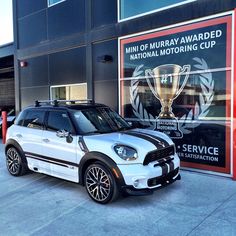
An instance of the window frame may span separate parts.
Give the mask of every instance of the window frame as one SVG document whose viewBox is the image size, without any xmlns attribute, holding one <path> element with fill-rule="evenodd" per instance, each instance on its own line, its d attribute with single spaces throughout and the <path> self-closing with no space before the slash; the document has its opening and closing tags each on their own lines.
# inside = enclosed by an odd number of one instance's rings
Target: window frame
<svg viewBox="0 0 236 236">
<path fill-rule="evenodd" d="M 50 130 L 48 129 L 48 125 L 49 113 L 52 112 L 63 112 L 67 114 L 71 128 L 72 128 L 71 133 L 70 131 L 68 132 L 72 135 L 76 135 L 76 130 L 72 120 L 71 117 L 70 113 L 66 110 L 60 109 L 50 109 L 52 110 L 48 110 L 46 111 L 45 122 L 44 120 L 45 126 L 45 131 L 56 133 L 58 131 L 63 130 L 61 129 L 56 131 Z"/>
<path fill-rule="evenodd" d="M 15 120 L 14 123 L 16 125 L 23 127 L 24 120 L 27 113 L 27 110 L 24 110 L 22 111 L 17 115 Z"/>
<path fill-rule="evenodd" d="M 21 123 L 20 124 L 18 123 L 19 126 L 26 128 L 38 130 L 45 130 L 45 126 L 46 112 L 44 109 L 39 109 L 41 110 L 37 109 L 38 110 L 34 109 L 30 109 L 26 111 L 25 110 L 24 118 L 23 118 Z M 29 114 L 33 112 L 37 111 L 35 112 L 39 112 L 38 111 L 45 113 L 43 115 L 42 123 L 40 127 L 41 128 L 29 127 L 24 125 L 25 123 L 25 121 L 28 115 Z"/>
<path fill-rule="evenodd" d="M 136 15 L 121 19 L 121 0 L 117 0 L 117 13 L 118 23 L 121 22 L 130 20 L 141 17 L 143 16 L 152 14 L 158 12 L 163 11 L 167 9 L 176 7 L 187 4 L 191 2 L 198 1 L 196 0 L 183 0 L 183 2 L 173 4 L 163 7 L 152 10 L 147 12 L 141 13 Z"/>
<path fill-rule="evenodd" d="M 54 6 L 63 2 L 67 0 L 58 0 L 58 2 L 51 4 L 50 5 L 50 0 L 47 0 L 47 6 L 50 7 Z"/>
<path fill-rule="evenodd" d="M 86 98 L 81 99 L 83 100 L 84 99 L 88 99 L 88 84 L 87 82 L 83 82 L 81 83 L 71 84 L 55 85 L 50 86 L 50 99 L 52 100 L 57 99 L 52 97 L 53 93 L 52 89 L 53 90 L 55 88 L 66 87 L 77 86 L 81 86 L 86 85 Z"/>
</svg>

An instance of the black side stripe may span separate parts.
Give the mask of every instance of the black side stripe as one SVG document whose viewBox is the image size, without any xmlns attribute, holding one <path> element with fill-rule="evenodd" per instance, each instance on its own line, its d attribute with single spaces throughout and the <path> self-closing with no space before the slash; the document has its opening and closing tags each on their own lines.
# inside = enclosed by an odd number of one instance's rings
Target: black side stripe
<svg viewBox="0 0 236 236">
<path fill-rule="evenodd" d="M 69 168 L 69 166 L 78 167 L 79 167 L 79 165 L 75 163 L 62 160 L 50 157 L 40 155 L 32 153 L 26 152 L 25 151 L 25 156 L 29 158 L 30 158 L 42 161 L 49 163 L 58 165 L 63 166 Z"/>
<path fill-rule="evenodd" d="M 159 149 L 159 148 L 163 148 L 163 146 L 159 144 L 161 143 L 157 141 L 155 136 L 155 139 L 146 135 L 142 133 L 131 131 L 126 131 L 123 133 L 129 135 L 143 139 L 147 141 L 148 141 L 154 145 L 155 145 L 155 147 Z"/>
<path fill-rule="evenodd" d="M 68 169 L 68 165 L 66 165 L 56 162 L 41 160 L 43 159 L 32 156 L 28 156 L 26 155 L 27 158 L 30 158 L 38 160 L 52 164 L 59 165 L 60 166 L 67 167 Z"/>
</svg>

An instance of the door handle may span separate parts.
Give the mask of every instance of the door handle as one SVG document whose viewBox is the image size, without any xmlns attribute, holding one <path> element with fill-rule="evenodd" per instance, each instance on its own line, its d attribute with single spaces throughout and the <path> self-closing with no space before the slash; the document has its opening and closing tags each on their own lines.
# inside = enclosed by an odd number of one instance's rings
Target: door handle
<svg viewBox="0 0 236 236">
<path fill-rule="evenodd" d="M 22 138 L 22 135 L 20 134 L 16 134 L 17 139 L 18 138 Z"/>
<path fill-rule="evenodd" d="M 50 142 L 50 140 L 46 138 L 47 139 L 42 139 L 43 142 L 48 143 Z"/>
</svg>

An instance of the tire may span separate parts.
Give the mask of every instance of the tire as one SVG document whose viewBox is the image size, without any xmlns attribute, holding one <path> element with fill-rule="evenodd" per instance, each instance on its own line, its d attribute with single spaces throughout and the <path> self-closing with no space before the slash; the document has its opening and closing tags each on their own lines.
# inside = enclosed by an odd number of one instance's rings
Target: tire
<svg viewBox="0 0 236 236">
<path fill-rule="evenodd" d="M 119 194 L 119 193 L 116 181 L 110 170 L 101 163 L 99 162 L 95 162 L 97 163 L 92 164 L 86 169 L 84 179 L 85 187 L 91 199 L 98 203 L 103 204 L 114 201 L 118 198 Z"/>
<path fill-rule="evenodd" d="M 14 147 L 9 147 L 6 152 L 6 165 L 8 170 L 11 175 L 15 176 L 19 176 L 24 175 L 27 171 L 28 170 L 25 157 Z"/>
</svg>

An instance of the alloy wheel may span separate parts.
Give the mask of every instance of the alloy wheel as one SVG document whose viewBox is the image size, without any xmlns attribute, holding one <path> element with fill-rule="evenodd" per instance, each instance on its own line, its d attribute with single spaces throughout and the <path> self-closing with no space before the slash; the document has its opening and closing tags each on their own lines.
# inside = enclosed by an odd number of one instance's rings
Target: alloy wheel
<svg viewBox="0 0 236 236">
<path fill-rule="evenodd" d="M 89 194 L 95 201 L 101 202 L 105 201 L 110 197 L 111 189 L 111 182 L 107 172 L 102 168 L 98 166 L 91 166 L 86 173 L 86 187 Z"/>
<path fill-rule="evenodd" d="M 15 148 L 9 148 L 7 151 L 7 156 L 6 160 L 7 164 L 7 167 L 10 173 L 14 175 L 18 174 L 20 172 L 21 164 L 21 159 L 19 154 Z"/>
</svg>

